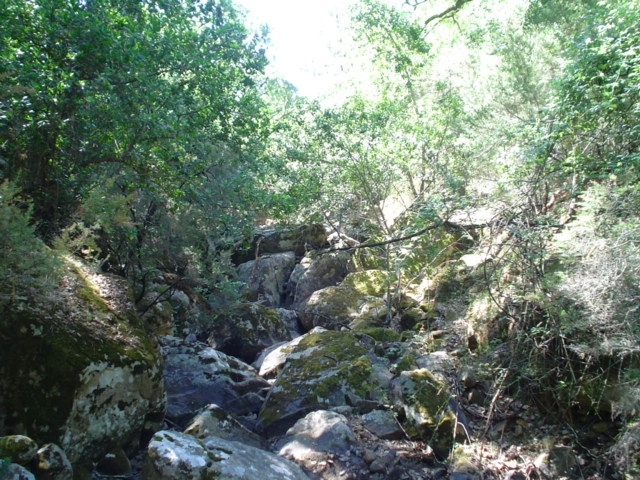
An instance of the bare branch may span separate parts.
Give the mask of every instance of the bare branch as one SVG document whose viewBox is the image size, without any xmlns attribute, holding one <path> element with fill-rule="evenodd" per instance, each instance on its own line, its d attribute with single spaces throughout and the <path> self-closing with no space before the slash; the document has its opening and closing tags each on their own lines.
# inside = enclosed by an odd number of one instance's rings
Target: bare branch
<svg viewBox="0 0 640 480">
<path fill-rule="evenodd" d="M 445 220 L 438 219 L 428 226 L 418 231 L 401 237 L 395 237 L 385 241 L 359 244 L 358 245 L 333 248 L 327 249 L 326 252 L 337 251 L 345 251 L 383 246 L 408 240 L 422 235 L 432 230 L 443 227 L 455 230 L 471 230 L 480 229 L 492 225 L 492 222 L 480 224 L 461 225 Z"/>
</svg>

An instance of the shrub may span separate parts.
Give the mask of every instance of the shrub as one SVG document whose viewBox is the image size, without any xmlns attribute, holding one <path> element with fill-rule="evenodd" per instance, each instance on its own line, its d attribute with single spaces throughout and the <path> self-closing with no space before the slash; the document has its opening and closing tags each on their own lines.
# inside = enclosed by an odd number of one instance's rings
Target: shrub
<svg viewBox="0 0 640 480">
<path fill-rule="evenodd" d="M 16 187 L 5 181 L 0 186 L 0 302 L 10 300 L 14 297 L 28 295 L 36 291 L 40 292 L 54 284 L 59 274 L 58 268 L 60 264 L 57 258 L 36 235 L 34 226 L 31 222 L 31 209 L 27 204 L 19 199 Z"/>
</svg>

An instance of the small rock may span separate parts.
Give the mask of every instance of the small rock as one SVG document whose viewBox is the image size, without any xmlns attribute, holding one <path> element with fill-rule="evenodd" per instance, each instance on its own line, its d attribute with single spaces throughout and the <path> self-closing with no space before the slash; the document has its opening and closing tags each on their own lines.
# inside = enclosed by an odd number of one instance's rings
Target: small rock
<svg viewBox="0 0 640 480">
<path fill-rule="evenodd" d="M 125 476 L 130 474 L 132 470 L 130 461 L 122 448 L 119 448 L 107 453 L 97 466 L 97 471 L 101 474 L 107 476 Z"/>
<path fill-rule="evenodd" d="M 362 416 L 365 427 L 372 433 L 378 437 L 384 439 L 399 439 L 403 438 L 404 433 L 397 421 L 393 412 L 381 410 L 374 410 Z"/>
<path fill-rule="evenodd" d="M 8 435 L 0 438 L 0 457 L 5 457 L 10 459 L 14 463 L 22 465 L 26 465 L 32 460 L 33 460 L 38 450 L 38 446 L 35 441 L 28 437 L 23 435 Z"/>
<path fill-rule="evenodd" d="M 268 449 L 268 445 L 266 441 L 256 434 L 249 430 L 219 406 L 210 404 L 189 422 L 189 423 L 183 432 L 202 439 L 206 437 L 213 436 L 229 440 L 237 441 L 261 449 Z"/>
<path fill-rule="evenodd" d="M 38 478 L 44 480 L 73 480 L 73 468 L 65 453 L 62 448 L 55 444 L 46 444 L 38 450 L 36 455 L 38 472 Z"/>
</svg>

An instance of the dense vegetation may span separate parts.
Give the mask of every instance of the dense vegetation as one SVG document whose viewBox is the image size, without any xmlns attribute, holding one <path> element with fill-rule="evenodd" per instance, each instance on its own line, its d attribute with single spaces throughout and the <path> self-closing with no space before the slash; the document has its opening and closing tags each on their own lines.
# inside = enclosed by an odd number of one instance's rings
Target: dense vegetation
<svg viewBox="0 0 640 480">
<path fill-rule="evenodd" d="M 203 292 L 233 285 L 232 249 L 250 238 L 256 222 L 297 223 L 322 220 L 338 231 L 381 246 L 362 253 L 365 264 L 385 267 L 398 285 L 443 272 L 443 264 L 471 248 L 492 256 L 477 279 L 479 292 L 492 302 L 505 329 L 494 341 L 507 342 L 516 356 L 494 365 L 500 387 L 548 395 L 553 406 L 569 412 L 575 404 L 598 412 L 603 401 L 601 385 L 614 378 L 627 386 L 624 399 L 610 400 L 611 415 L 628 423 L 638 414 L 640 323 L 640 33 L 638 0 L 524 0 L 360 1 L 353 12 L 354 50 L 346 54 L 358 78 L 340 89 L 353 93 L 344 101 L 323 103 L 300 97 L 286 80 L 265 78 L 265 32 L 253 33 L 245 27 L 242 13 L 228 0 L 189 3 L 178 0 L 148 1 L 0 0 L 0 301 L 9 303 L 14 295 L 30 295 L 52 280 L 56 251 L 71 252 L 129 280 L 139 301 L 160 272 L 186 277 Z"/>
</svg>

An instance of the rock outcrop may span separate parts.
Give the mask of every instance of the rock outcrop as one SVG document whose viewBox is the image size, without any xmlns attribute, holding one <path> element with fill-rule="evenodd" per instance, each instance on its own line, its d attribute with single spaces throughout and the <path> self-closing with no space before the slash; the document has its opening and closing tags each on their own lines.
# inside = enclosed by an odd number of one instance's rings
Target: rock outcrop
<svg viewBox="0 0 640 480">
<path fill-rule="evenodd" d="M 164 373 L 167 396 L 167 418 L 182 428 L 205 406 L 212 403 L 237 416 L 256 414 L 260 410 L 270 383 L 259 376 L 253 367 L 199 342 L 189 342 L 173 337 L 162 337 L 164 364 Z"/>
<path fill-rule="evenodd" d="M 164 416 L 165 404 L 160 353 L 154 339 L 148 335 L 141 320 L 132 308 L 128 290 L 118 280 L 106 275 L 94 275 L 76 261 L 66 260 L 67 272 L 60 285 L 51 287 L 51 293 L 41 292 L 31 298 L 18 298 L 0 305 L 0 432 L 28 435 L 39 444 L 54 443 L 60 446 L 73 464 L 88 463 L 98 459 L 112 446 L 135 443 L 143 436 L 158 428 Z"/>
</svg>

